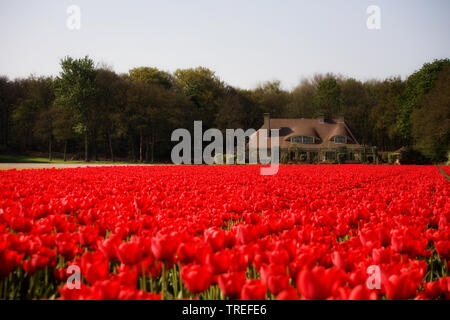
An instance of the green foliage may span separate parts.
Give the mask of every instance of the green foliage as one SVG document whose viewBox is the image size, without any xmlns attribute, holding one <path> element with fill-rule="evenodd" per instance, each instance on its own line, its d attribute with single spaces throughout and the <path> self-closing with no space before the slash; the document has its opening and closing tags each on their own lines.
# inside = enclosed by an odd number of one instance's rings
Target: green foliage
<svg viewBox="0 0 450 320">
<path fill-rule="evenodd" d="M 313 100 L 316 91 L 317 85 L 311 81 L 304 79 L 292 92 L 290 96 L 290 102 L 286 106 L 284 113 L 286 117 L 293 118 L 311 118 L 315 115 L 313 104 Z"/>
<path fill-rule="evenodd" d="M 98 120 L 95 113 L 95 107 L 98 91 L 96 80 L 97 72 L 94 66 L 94 61 L 87 56 L 79 59 L 68 57 L 61 60 L 61 66 L 62 70 L 59 76 L 56 80 L 55 95 L 57 104 L 71 109 L 74 115 L 76 132 L 80 133 L 84 135 L 85 155 L 85 161 L 89 161 L 88 150 L 88 135 L 91 129 L 94 128 L 94 123 Z"/>
<path fill-rule="evenodd" d="M 52 137 L 52 126 L 54 115 L 52 108 L 55 99 L 54 92 L 54 82 L 52 78 L 41 77 L 39 78 L 31 77 L 23 83 L 24 96 L 19 99 L 15 108 L 12 114 L 12 118 L 15 125 L 15 131 L 18 133 L 15 138 L 18 143 L 29 148 L 37 141 L 30 138 L 30 132 L 32 137 L 46 141 Z"/>
<path fill-rule="evenodd" d="M 439 76 L 440 72 L 450 65 L 450 59 L 442 59 L 440 60 L 436 60 L 431 63 L 425 63 L 420 70 L 408 77 L 406 84 L 404 101 L 401 106 L 401 113 L 397 122 L 398 129 L 404 139 L 411 143 L 411 127 L 410 116 L 415 109 L 422 107 L 421 102 L 422 97 L 432 89 Z"/>
<path fill-rule="evenodd" d="M 253 90 L 243 90 L 224 84 L 211 70 L 202 67 L 178 70 L 173 75 L 149 66 L 131 69 L 128 75 L 120 75 L 105 67 L 95 68 L 92 60 L 87 57 L 79 59 L 67 57 L 61 61 L 61 73 L 57 79 L 31 77 L 27 79 L 12 81 L 0 76 L 0 150 L 12 153 L 24 153 L 54 148 L 58 151 L 67 150 L 76 158 L 80 158 L 82 152 L 96 154 L 113 160 L 115 156 L 134 160 L 153 161 L 169 160 L 172 145 L 170 141 L 171 132 L 178 127 L 192 130 L 194 120 L 202 120 L 204 129 L 214 127 L 223 130 L 227 128 L 259 129 L 263 123 L 263 112 L 270 112 L 273 118 L 316 117 L 320 112 L 332 117 L 343 111 L 347 123 L 361 145 L 376 145 L 382 151 L 396 150 L 408 143 L 425 156 L 435 162 L 445 162 L 450 149 L 449 138 L 449 82 L 448 59 L 438 60 L 425 65 L 405 82 L 398 78 L 391 78 L 381 81 L 359 81 L 329 74 L 319 75 L 304 80 L 292 91 L 283 90 L 280 81 L 265 82 Z M 360 160 L 379 159 L 370 149 Z M 296 146 L 294 151 L 296 163 L 305 158 Z M 289 162 L 291 149 L 282 157 L 282 161 Z M 406 124 L 410 128 L 402 132 L 400 124 Z M 383 161 L 389 162 L 387 153 Z M 348 153 L 342 149 L 337 153 Z"/>
<path fill-rule="evenodd" d="M 415 165 L 431 164 L 430 159 L 426 158 L 420 151 L 410 148 L 407 149 L 402 151 L 400 155 L 400 163 L 403 164 L 417 164 Z"/>
<path fill-rule="evenodd" d="M 387 162 L 390 164 L 395 164 L 398 158 L 399 158 L 399 154 L 395 153 L 389 153 L 387 156 Z"/>
<path fill-rule="evenodd" d="M 57 103 L 72 108 L 77 112 L 78 120 L 87 127 L 89 118 L 89 113 L 95 101 L 97 92 L 96 81 L 96 72 L 93 60 L 86 56 L 86 57 L 79 59 L 74 59 L 70 57 L 67 57 L 61 60 L 61 66 L 62 70 L 56 81 L 56 92 Z"/>
<path fill-rule="evenodd" d="M 345 153 L 338 153 L 337 156 L 337 160 L 339 164 L 340 162 L 340 164 L 345 162 L 347 158 L 347 154 Z"/>
<path fill-rule="evenodd" d="M 305 162 L 307 159 L 307 154 L 305 152 L 301 152 L 303 153 L 300 153 L 299 158 L 300 162 Z"/>
<path fill-rule="evenodd" d="M 450 149 L 450 67 L 447 67 L 440 73 L 439 78 L 436 82 L 434 87 L 421 99 L 420 103 L 422 107 L 413 111 L 411 116 L 412 136 L 414 140 L 414 147 L 428 158 L 435 162 L 444 162 L 447 158 L 447 154 Z"/>
<path fill-rule="evenodd" d="M 201 114 L 206 126 L 212 127 L 216 113 L 218 108 L 219 100 L 222 96 L 224 92 L 224 86 L 223 84 L 213 71 L 203 67 L 198 67 L 194 69 L 177 69 L 174 74 L 175 75 L 177 88 L 192 101 L 197 108 L 197 111 Z"/>
<path fill-rule="evenodd" d="M 383 150 L 393 150 L 398 149 L 401 145 L 399 135 L 397 129 L 397 120 L 400 113 L 400 107 L 402 99 L 402 95 L 404 90 L 404 82 L 398 77 L 396 78 L 386 79 L 375 86 L 374 91 L 377 98 L 376 99 L 375 104 L 371 111 L 370 118 L 373 125 L 373 140 L 375 145 L 379 146 Z"/>
<path fill-rule="evenodd" d="M 336 116 L 340 111 L 340 107 L 341 89 L 335 78 L 329 77 L 319 82 L 316 93 L 313 99 L 313 104 L 316 111 L 316 115 L 321 113 L 329 117 Z"/>
<path fill-rule="evenodd" d="M 130 79 L 133 81 L 139 81 L 144 83 L 148 85 L 156 85 L 161 86 L 167 89 L 169 89 L 173 87 L 175 83 L 174 77 L 170 74 L 166 72 L 156 69 L 158 68 L 146 67 L 141 67 L 137 68 L 134 68 L 129 71 Z"/>
<path fill-rule="evenodd" d="M 280 162 L 282 164 L 287 164 L 289 161 L 289 156 L 288 152 L 283 152 L 281 153 Z"/>
<path fill-rule="evenodd" d="M 281 82 L 277 80 L 278 81 L 272 81 L 266 82 L 257 88 L 253 92 L 253 97 L 262 113 L 266 112 L 270 113 L 272 117 L 281 117 L 285 114 L 285 110 L 286 106 L 290 101 L 290 97 L 288 93 L 281 88 Z"/>
<path fill-rule="evenodd" d="M 370 112 L 373 107 L 374 102 L 372 96 L 373 86 L 369 83 L 363 83 L 351 78 L 340 83 L 341 89 L 341 111 L 345 116 L 345 120 L 347 124 L 352 130 L 352 131 L 359 143 L 364 144 L 371 144 L 372 134 L 372 125 L 373 123 L 370 118 Z"/>
</svg>

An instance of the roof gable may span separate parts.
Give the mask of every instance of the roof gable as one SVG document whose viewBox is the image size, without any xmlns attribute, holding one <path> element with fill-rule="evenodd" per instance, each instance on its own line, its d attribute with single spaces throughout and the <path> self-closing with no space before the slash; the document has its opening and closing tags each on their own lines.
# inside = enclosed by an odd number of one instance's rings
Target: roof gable
<svg viewBox="0 0 450 320">
<path fill-rule="evenodd" d="M 347 138 L 347 144 L 344 145 L 352 145 L 356 147 L 360 146 L 357 140 L 348 127 L 345 122 L 339 121 L 336 119 L 332 119 L 322 122 L 317 119 L 308 119 L 304 118 L 292 119 L 274 118 L 276 119 L 270 119 L 270 129 L 279 129 L 280 137 L 280 147 L 287 147 L 291 145 L 290 138 L 298 136 L 306 136 L 315 138 L 316 144 L 312 145 L 308 145 L 308 147 L 336 147 L 341 146 L 344 144 L 336 144 L 333 139 L 337 136 L 343 136 Z M 264 125 L 260 129 L 264 129 Z"/>
</svg>

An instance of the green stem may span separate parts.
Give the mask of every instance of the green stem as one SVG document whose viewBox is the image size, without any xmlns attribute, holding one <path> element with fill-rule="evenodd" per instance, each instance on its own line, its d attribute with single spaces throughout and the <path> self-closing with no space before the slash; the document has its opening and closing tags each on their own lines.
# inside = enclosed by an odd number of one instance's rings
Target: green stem
<svg viewBox="0 0 450 320">
<path fill-rule="evenodd" d="M 172 270 L 172 277 L 174 293 L 174 298 L 177 298 L 178 296 L 178 282 L 177 271 L 177 267 L 175 263 Z"/>
<path fill-rule="evenodd" d="M 166 272 L 167 272 L 165 263 L 164 265 L 163 263 L 162 270 L 162 300 L 164 300 L 166 298 L 167 294 L 167 277 Z"/>
<path fill-rule="evenodd" d="M 145 291 L 146 291 L 146 281 L 145 266 L 144 261 L 142 264 L 142 282 L 141 289 Z"/>
<path fill-rule="evenodd" d="M 4 281 L 3 286 L 4 284 L 3 291 L 3 299 L 6 300 L 7 300 L 7 294 L 8 278 L 6 277 L 5 276 Z"/>
</svg>

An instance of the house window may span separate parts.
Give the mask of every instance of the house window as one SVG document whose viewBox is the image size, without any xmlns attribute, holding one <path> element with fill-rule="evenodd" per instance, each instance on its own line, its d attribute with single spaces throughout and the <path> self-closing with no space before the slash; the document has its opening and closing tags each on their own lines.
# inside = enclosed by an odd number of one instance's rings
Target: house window
<svg viewBox="0 0 450 320">
<path fill-rule="evenodd" d="M 347 138 L 344 136 L 337 136 L 334 138 L 334 142 L 338 144 L 346 144 L 347 142 Z"/>
<path fill-rule="evenodd" d="M 299 136 L 297 137 L 293 137 L 291 138 L 291 142 L 295 143 L 304 144 L 315 144 L 314 137 L 304 136 Z"/>
<path fill-rule="evenodd" d="M 305 136 L 303 138 L 303 143 L 306 144 L 314 144 L 314 139 L 313 137 Z"/>
</svg>

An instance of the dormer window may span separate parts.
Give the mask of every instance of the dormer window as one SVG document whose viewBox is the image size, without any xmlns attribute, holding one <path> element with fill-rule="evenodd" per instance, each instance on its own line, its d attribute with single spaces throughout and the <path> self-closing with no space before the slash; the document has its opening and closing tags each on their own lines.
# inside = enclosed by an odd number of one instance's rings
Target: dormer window
<svg viewBox="0 0 450 320">
<path fill-rule="evenodd" d="M 295 143 L 304 144 L 314 144 L 315 142 L 315 141 L 314 137 L 304 136 L 296 136 L 298 137 L 293 137 L 291 138 L 291 142 Z"/>
<path fill-rule="evenodd" d="M 334 138 L 334 142 L 337 144 L 346 144 L 347 142 L 347 137 L 343 136 L 335 136 Z"/>
</svg>

